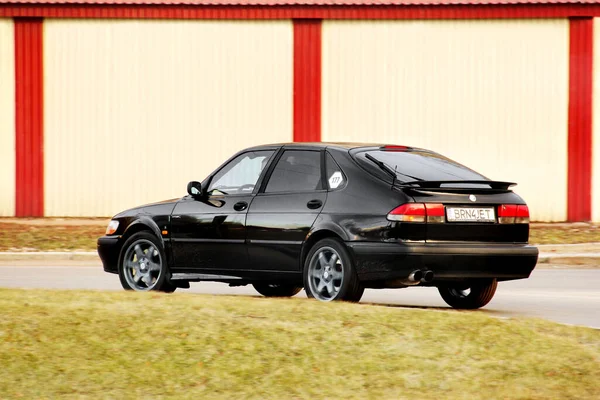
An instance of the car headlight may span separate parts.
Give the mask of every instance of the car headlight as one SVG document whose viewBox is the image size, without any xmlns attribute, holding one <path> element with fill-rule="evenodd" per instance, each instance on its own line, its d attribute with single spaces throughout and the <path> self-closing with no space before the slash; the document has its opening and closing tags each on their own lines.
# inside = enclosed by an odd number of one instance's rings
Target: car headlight
<svg viewBox="0 0 600 400">
<path fill-rule="evenodd" d="M 116 232 L 119 225 L 119 221 L 113 220 L 111 220 L 108 225 L 106 230 L 105 235 L 111 235 L 115 233 Z"/>
</svg>

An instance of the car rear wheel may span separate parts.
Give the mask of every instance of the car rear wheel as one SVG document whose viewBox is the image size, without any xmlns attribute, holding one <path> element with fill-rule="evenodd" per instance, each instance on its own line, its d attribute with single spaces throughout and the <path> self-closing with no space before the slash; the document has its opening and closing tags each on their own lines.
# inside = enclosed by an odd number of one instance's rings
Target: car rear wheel
<svg viewBox="0 0 600 400">
<path fill-rule="evenodd" d="M 124 243 L 119 264 L 119 277 L 123 288 L 127 290 L 144 291 L 155 291 L 172 292 L 177 288 L 168 282 L 167 275 L 166 256 L 157 238 L 149 232 L 140 232 L 133 235 Z"/>
<path fill-rule="evenodd" d="M 489 303 L 493 297 L 497 287 L 497 282 L 495 278 L 490 280 L 487 280 L 472 282 L 451 284 L 438 287 L 439 292 L 445 302 L 452 307 L 458 309 L 477 309 L 482 307 Z"/>
<path fill-rule="evenodd" d="M 257 292 L 266 297 L 291 297 L 297 294 L 303 288 L 294 285 L 278 284 L 255 283 L 253 286 Z"/>
<path fill-rule="evenodd" d="M 362 296 L 364 288 L 359 281 L 353 264 L 349 254 L 345 246 L 340 240 L 332 238 L 326 238 L 316 243 L 309 252 L 306 259 L 304 269 L 304 287 L 308 296 L 321 301 L 329 301 L 338 300 L 354 302 L 358 302 Z"/>
</svg>

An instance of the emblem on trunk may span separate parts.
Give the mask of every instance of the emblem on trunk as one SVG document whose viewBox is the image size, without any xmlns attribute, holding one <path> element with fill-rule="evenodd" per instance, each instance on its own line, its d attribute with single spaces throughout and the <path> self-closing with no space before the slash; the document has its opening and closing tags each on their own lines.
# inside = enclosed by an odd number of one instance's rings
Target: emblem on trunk
<svg viewBox="0 0 600 400">
<path fill-rule="evenodd" d="M 476 196 L 471 194 L 470 196 L 469 194 L 469 200 L 472 200 L 470 201 L 475 202 L 477 200 Z"/>
</svg>

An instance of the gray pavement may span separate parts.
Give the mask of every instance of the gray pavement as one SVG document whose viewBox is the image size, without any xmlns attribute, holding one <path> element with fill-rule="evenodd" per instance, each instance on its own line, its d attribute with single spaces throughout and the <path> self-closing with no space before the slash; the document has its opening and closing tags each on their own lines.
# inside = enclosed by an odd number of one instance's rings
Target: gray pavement
<svg viewBox="0 0 600 400">
<path fill-rule="evenodd" d="M 600 330 L 600 269 L 562 269 L 557 265 L 555 270 L 551 268 L 535 270 L 529 279 L 500 283 L 494 299 L 484 308 L 478 311 L 495 317 L 537 317 L 562 323 L 593 327 Z M 5 266 L 0 266 L 0 287 L 21 288 L 76 289 L 109 290 L 122 290 L 117 276 L 103 272 L 100 266 Z M 367 290 L 361 302 L 404 307 L 435 308 L 446 308 L 435 288 L 423 288 L 415 287 L 406 289 L 382 290 Z M 235 295 L 258 296 L 251 286 L 231 288 L 224 284 L 208 282 L 192 283 L 191 290 L 180 290 L 183 292 L 222 295 Z M 300 292 L 297 297 L 305 297 L 304 292 Z"/>
</svg>

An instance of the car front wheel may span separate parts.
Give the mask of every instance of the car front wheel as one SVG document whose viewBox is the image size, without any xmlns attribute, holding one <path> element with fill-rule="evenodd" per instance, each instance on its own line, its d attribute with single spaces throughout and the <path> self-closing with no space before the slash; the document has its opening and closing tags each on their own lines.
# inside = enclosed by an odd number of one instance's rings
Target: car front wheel
<svg viewBox="0 0 600 400">
<path fill-rule="evenodd" d="M 437 287 L 439 292 L 445 302 L 452 307 L 458 309 L 477 309 L 482 307 L 489 303 L 493 297 L 497 287 L 497 282 L 495 278 L 490 280 L 486 280 L 463 283 L 450 284 Z"/>
<path fill-rule="evenodd" d="M 124 244 L 121 253 L 119 265 L 119 275 L 120 281 L 124 289 L 128 290 L 143 291 L 155 291 L 172 292 L 177 288 L 168 282 L 167 275 L 166 257 L 164 252 L 156 237 L 148 232 L 140 232 L 131 236 Z"/>
<path fill-rule="evenodd" d="M 327 301 L 338 300 L 354 302 L 358 302 L 362 296 L 364 288 L 359 281 L 353 264 L 349 254 L 345 246 L 340 240 L 332 238 L 326 238 L 316 243 L 309 252 L 306 259 L 304 269 L 304 287 L 307 295 L 321 301 Z"/>
</svg>

